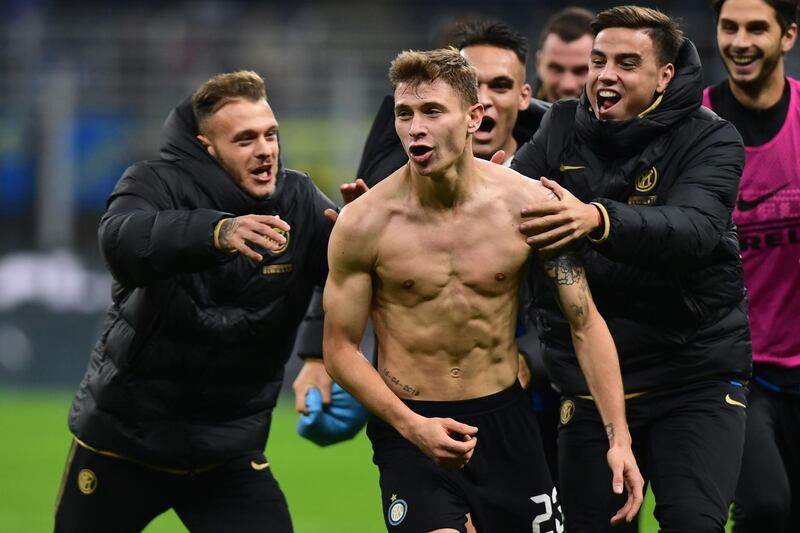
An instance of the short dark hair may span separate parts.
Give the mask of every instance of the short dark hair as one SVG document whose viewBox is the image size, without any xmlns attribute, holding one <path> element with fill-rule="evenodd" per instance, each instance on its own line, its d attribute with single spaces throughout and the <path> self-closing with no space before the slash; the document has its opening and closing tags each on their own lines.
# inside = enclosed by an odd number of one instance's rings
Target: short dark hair
<svg viewBox="0 0 800 533">
<path fill-rule="evenodd" d="M 502 21 L 480 19 L 463 22 L 459 24 L 451 31 L 451 45 L 460 50 L 469 46 L 486 45 L 509 50 L 515 54 L 521 63 L 525 66 L 528 50 L 528 41 L 526 37 Z"/>
<path fill-rule="evenodd" d="M 442 80 L 454 89 L 468 106 L 478 103 L 478 95 L 477 90 L 478 84 L 476 70 L 460 54 L 458 50 L 452 47 L 427 51 L 403 51 L 392 62 L 390 67 L 389 76 L 394 91 L 400 83 L 406 83 L 413 88 L 423 83 L 432 83 L 438 80 Z"/>
<path fill-rule="evenodd" d="M 586 35 L 592 36 L 591 23 L 594 18 L 594 14 L 587 9 L 579 7 L 572 6 L 563 9 L 550 16 L 545 23 L 540 35 L 539 44 L 540 50 L 543 46 L 547 36 L 554 33 L 563 41 L 569 43 L 577 40 Z"/>
<path fill-rule="evenodd" d="M 677 23 L 664 13 L 656 9 L 630 5 L 614 7 L 598 14 L 590 25 L 595 36 L 605 29 L 618 27 L 634 29 L 642 29 L 651 39 L 655 48 L 658 62 L 661 66 L 675 62 L 683 42 L 683 33 L 679 28 Z"/>
<path fill-rule="evenodd" d="M 799 0 L 762 0 L 768 5 L 774 9 L 777 20 L 781 28 L 782 34 L 786 32 L 792 24 L 797 22 L 798 16 L 800 9 Z M 726 0 L 711 0 L 712 9 L 713 9 L 718 22 L 722 7 Z"/>
<path fill-rule="evenodd" d="M 265 84 L 262 78 L 256 73 L 252 71 L 237 71 L 235 72 L 219 74 L 208 80 L 195 91 L 192 97 L 193 112 L 200 131 L 203 131 L 204 122 L 224 105 L 234 100 L 242 98 L 251 101 L 257 101 L 266 98 Z"/>
</svg>

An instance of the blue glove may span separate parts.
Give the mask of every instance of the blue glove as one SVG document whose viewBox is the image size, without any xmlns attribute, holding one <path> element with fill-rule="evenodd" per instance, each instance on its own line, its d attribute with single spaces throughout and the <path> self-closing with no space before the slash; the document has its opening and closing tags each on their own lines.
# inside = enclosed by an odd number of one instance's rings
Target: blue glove
<svg viewBox="0 0 800 533">
<path fill-rule="evenodd" d="M 320 446 L 326 446 L 351 439 L 363 428 L 369 415 L 367 410 L 347 392 L 334 382 L 331 391 L 331 402 L 329 406 L 323 406 L 321 392 L 316 388 L 309 388 L 305 400 L 308 413 L 300 416 L 297 423 L 296 430 L 298 434 Z"/>
</svg>

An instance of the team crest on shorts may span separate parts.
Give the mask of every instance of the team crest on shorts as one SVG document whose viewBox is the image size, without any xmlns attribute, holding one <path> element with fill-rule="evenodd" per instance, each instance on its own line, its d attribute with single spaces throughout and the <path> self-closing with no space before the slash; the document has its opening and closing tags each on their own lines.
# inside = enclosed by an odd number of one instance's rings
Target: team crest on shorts
<svg viewBox="0 0 800 533">
<path fill-rule="evenodd" d="M 81 469 L 78 474 L 77 481 L 79 490 L 84 494 L 88 495 L 93 493 L 97 487 L 97 478 L 94 472 L 88 469 Z"/>
<path fill-rule="evenodd" d="M 575 410 L 575 403 L 571 400 L 566 400 L 561 404 L 560 415 L 560 424 L 564 425 L 568 424 L 574 414 Z"/>
<path fill-rule="evenodd" d="M 406 501 L 402 499 L 398 499 L 397 495 L 393 494 L 391 498 L 391 502 L 387 514 L 390 525 L 394 526 L 398 525 L 403 521 L 407 514 L 408 509 L 408 505 Z"/>
</svg>

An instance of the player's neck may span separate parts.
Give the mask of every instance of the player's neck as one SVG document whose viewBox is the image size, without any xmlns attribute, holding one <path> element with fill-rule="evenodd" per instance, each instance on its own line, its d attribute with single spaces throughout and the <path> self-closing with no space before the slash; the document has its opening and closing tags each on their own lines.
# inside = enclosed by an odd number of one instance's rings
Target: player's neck
<svg viewBox="0 0 800 533">
<path fill-rule="evenodd" d="M 505 152 L 505 156 L 506 160 L 512 157 L 515 153 L 518 147 L 518 145 L 513 135 L 509 135 L 507 142 L 500 148 Z M 505 164 L 502 161 L 501 164 Z"/>
<path fill-rule="evenodd" d="M 464 202 L 471 196 L 477 176 L 475 169 L 475 161 L 471 149 L 467 149 L 452 165 L 433 175 L 420 175 L 411 168 L 410 175 L 412 187 L 421 206 L 434 209 L 447 209 L 455 207 Z"/>
<path fill-rule="evenodd" d="M 785 79 L 784 62 L 781 60 L 767 79 L 759 86 L 751 89 L 737 85 L 729 79 L 729 86 L 734 97 L 741 105 L 750 109 L 757 110 L 763 110 L 771 108 L 778 103 L 783 94 L 786 81 Z"/>
</svg>

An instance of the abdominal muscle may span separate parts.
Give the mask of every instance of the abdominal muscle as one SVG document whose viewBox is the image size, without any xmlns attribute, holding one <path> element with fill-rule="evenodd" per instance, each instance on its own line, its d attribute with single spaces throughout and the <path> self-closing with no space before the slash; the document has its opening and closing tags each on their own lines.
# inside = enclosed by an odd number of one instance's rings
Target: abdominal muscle
<svg viewBox="0 0 800 533">
<path fill-rule="evenodd" d="M 518 360 L 514 335 L 516 311 L 516 291 L 489 297 L 480 295 L 457 283 L 447 284 L 436 298 L 409 306 L 391 299 L 391 295 L 377 293 L 373 310 L 373 319 L 380 349 L 377 370 L 391 390 L 403 399 L 451 401 L 487 396 L 510 387 L 516 381 Z"/>
</svg>

